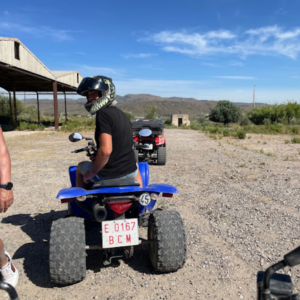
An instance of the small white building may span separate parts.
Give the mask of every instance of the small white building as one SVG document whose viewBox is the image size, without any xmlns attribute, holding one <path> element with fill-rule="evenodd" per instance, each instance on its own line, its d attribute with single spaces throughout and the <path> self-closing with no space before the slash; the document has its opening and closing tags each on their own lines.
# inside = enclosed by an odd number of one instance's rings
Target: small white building
<svg viewBox="0 0 300 300">
<path fill-rule="evenodd" d="M 179 127 L 179 126 L 184 125 L 190 125 L 189 116 L 190 115 L 184 114 L 173 114 L 172 117 L 172 125 Z"/>
</svg>

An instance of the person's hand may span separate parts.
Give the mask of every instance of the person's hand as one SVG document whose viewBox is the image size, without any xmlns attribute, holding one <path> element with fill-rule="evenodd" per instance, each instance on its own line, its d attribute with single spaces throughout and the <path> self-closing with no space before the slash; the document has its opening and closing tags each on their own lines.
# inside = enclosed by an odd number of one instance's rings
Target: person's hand
<svg viewBox="0 0 300 300">
<path fill-rule="evenodd" d="M 93 162 L 94 162 L 96 158 L 96 154 L 93 154 L 89 156 L 89 159 Z"/>
<path fill-rule="evenodd" d="M 0 189 L 0 213 L 5 213 L 9 207 L 13 204 L 14 196 L 13 197 L 13 192 L 12 190 L 8 190 L 1 188 Z"/>
<path fill-rule="evenodd" d="M 89 183 L 90 181 L 94 176 L 90 171 L 87 171 L 84 175 L 83 179 L 85 183 Z"/>
</svg>

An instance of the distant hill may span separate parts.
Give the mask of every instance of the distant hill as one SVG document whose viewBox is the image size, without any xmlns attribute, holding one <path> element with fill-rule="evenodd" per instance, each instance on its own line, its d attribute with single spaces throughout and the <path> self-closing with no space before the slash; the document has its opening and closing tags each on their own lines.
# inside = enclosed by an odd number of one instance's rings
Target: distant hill
<svg viewBox="0 0 300 300">
<path fill-rule="evenodd" d="M 166 98 L 147 94 L 130 94 L 123 96 L 116 96 L 117 106 L 124 111 L 131 112 L 135 117 L 139 117 L 143 116 L 146 106 L 155 106 L 160 117 L 166 117 L 172 114 L 179 114 L 177 113 L 187 114 L 191 117 L 197 117 L 207 115 L 215 107 L 218 101 L 206 100 L 198 100 L 193 98 L 173 97 Z M 88 114 L 84 108 L 85 98 L 79 98 L 75 100 L 67 99 L 67 113 L 74 114 L 86 115 Z M 40 102 L 40 109 L 44 115 L 53 115 L 53 100 L 42 99 Z M 252 103 L 233 103 L 240 106 L 243 111 L 252 109 Z M 59 113 L 64 113 L 64 100 L 60 99 L 58 102 Z M 36 99 L 27 99 L 25 103 L 28 105 L 36 105 Z M 263 103 L 256 103 L 256 106 L 263 106 Z"/>
</svg>

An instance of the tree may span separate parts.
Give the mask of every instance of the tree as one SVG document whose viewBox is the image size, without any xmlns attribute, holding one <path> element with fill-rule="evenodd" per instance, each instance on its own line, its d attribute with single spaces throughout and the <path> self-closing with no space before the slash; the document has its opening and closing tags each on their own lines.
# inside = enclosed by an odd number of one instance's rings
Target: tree
<svg viewBox="0 0 300 300">
<path fill-rule="evenodd" d="M 0 118 L 3 124 L 12 122 L 12 120 L 14 113 L 14 108 L 13 99 L 11 102 L 12 116 L 11 114 L 9 100 L 9 98 L 5 96 L 0 95 Z M 25 106 L 20 100 L 16 99 L 16 115 L 18 116 L 25 110 Z"/>
<path fill-rule="evenodd" d="M 156 120 L 157 118 L 157 110 L 155 106 L 147 106 L 144 113 L 144 117 L 147 119 L 152 119 Z"/>
<path fill-rule="evenodd" d="M 238 122 L 239 118 L 240 118 L 241 114 L 240 108 L 232 103 L 232 102 L 225 100 L 221 101 L 220 100 L 214 109 L 213 108 L 210 114 L 210 118 L 209 118 L 211 121 L 223 123 L 225 125 L 226 125 L 230 123 L 234 123 Z"/>
</svg>

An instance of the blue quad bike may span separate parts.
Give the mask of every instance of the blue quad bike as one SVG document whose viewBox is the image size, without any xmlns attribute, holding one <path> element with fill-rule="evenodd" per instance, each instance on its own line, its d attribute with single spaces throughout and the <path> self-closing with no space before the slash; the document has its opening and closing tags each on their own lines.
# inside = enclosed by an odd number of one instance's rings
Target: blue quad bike
<svg viewBox="0 0 300 300">
<path fill-rule="evenodd" d="M 134 246 L 147 244 L 151 263 L 155 270 L 159 272 L 171 272 L 176 271 L 184 266 L 186 259 L 187 245 L 184 224 L 180 214 L 176 211 L 168 211 L 154 208 L 159 196 L 170 197 L 179 192 L 174 186 L 166 184 L 149 184 L 149 168 L 147 162 L 140 162 L 139 167 L 143 182 L 142 189 L 138 182 L 133 179 L 110 179 L 90 184 L 90 189 L 86 190 L 82 188 L 76 187 L 76 173 L 77 167 L 73 166 L 69 167 L 69 173 L 72 187 L 60 190 L 57 197 L 63 203 L 68 203 L 68 210 L 70 217 L 60 219 L 53 222 L 50 235 L 49 250 L 50 279 L 53 283 L 61 285 L 73 284 L 84 279 L 86 275 L 86 250 L 103 250 L 103 264 L 109 266 L 114 258 L 129 258 L 133 256 Z M 88 140 L 88 146 L 71 152 L 76 153 L 86 151 L 88 156 L 93 155 L 97 150 L 92 139 L 84 137 L 78 133 L 74 133 L 69 136 L 70 141 L 77 142 L 83 139 Z M 101 236 L 91 244 L 86 245 L 85 219 L 90 224 L 98 224 Z M 148 227 L 148 239 L 142 239 L 139 235 L 139 227 Z"/>
</svg>

